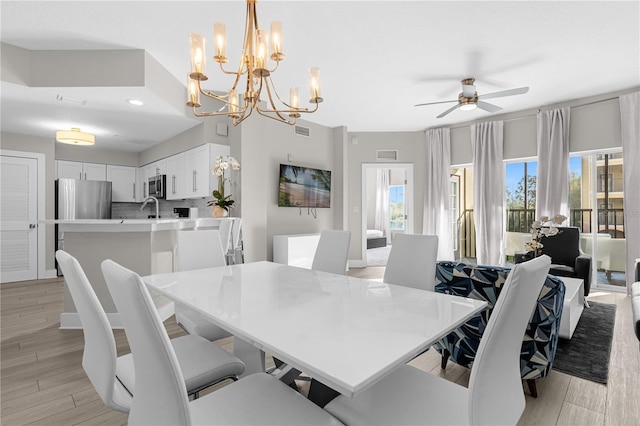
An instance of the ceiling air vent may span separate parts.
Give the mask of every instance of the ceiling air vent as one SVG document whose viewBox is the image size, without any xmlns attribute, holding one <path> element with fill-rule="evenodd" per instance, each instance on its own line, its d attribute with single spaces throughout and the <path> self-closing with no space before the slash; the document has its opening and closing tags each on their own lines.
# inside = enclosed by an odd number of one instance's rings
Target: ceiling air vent
<svg viewBox="0 0 640 426">
<path fill-rule="evenodd" d="M 398 150 L 376 150 L 376 159 L 382 161 L 397 161 L 398 157 Z"/>
<path fill-rule="evenodd" d="M 310 137 L 310 128 L 297 125 L 294 125 L 294 134 L 301 136 L 308 137 Z"/>
</svg>

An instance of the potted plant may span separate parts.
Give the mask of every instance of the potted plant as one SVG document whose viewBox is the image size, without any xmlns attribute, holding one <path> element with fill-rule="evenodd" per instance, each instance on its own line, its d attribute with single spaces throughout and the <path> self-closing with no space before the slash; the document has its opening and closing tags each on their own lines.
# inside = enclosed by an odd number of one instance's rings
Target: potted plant
<svg viewBox="0 0 640 426">
<path fill-rule="evenodd" d="M 213 217 L 221 217 L 228 216 L 229 210 L 233 205 L 235 201 L 231 199 L 232 195 L 230 194 L 225 196 L 225 183 L 228 181 L 231 186 L 232 182 L 226 175 L 226 171 L 231 167 L 232 170 L 240 171 L 240 164 L 235 158 L 228 156 L 225 158 L 218 156 L 214 165 L 213 174 L 217 176 L 218 182 L 218 188 L 211 193 L 215 199 L 207 203 L 208 206 L 214 206 L 212 214 Z"/>
<path fill-rule="evenodd" d="M 541 255 L 543 246 L 541 242 L 542 237 L 550 237 L 558 234 L 559 231 L 557 227 L 562 224 L 567 220 L 566 216 L 558 214 L 550 218 L 547 216 L 543 216 L 533 222 L 531 229 L 531 234 L 532 240 L 525 243 L 525 249 L 535 257 Z"/>
</svg>

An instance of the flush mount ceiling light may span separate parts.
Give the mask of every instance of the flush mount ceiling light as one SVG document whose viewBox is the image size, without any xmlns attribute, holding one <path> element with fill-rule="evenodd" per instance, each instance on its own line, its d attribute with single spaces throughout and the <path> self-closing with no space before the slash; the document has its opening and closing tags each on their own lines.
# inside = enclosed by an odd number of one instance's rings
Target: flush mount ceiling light
<svg viewBox="0 0 640 426">
<path fill-rule="evenodd" d="M 132 105 L 137 106 L 141 106 L 145 104 L 141 101 L 136 99 L 128 99 L 127 102 Z"/>
<path fill-rule="evenodd" d="M 254 109 L 260 114 L 269 118 L 292 125 L 296 123 L 296 119 L 303 113 L 314 113 L 318 108 L 318 104 L 324 100 L 320 95 L 320 79 L 319 68 L 313 67 L 309 70 L 310 96 L 309 102 L 316 105 L 313 109 L 299 107 L 298 87 L 291 87 L 289 102 L 283 101 L 276 91 L 271 76 L 285 57 L 282 50 L 282 24 L 277 21 L 271 23 L 271 38 L 266 30 L 259 28 L 256 7 L 257 0 L 247 0 L 244 42 L 237 71 L 228 71 L 222 66 L 229 61 L 226 52 L 226 32 L 225 25 L 221 23 L 214 23 L 214 53 L 213 60 L 219 63 L 222 73 L 233 76 L 233 84 L 226 95 L 219 95 L 202 89 L 201 82 L 208 80 L 206 73 L 205 38 L 197 33 L 190 36 L 191 68 L 187 82 L 188 106 L 193 108 L 193 114 L 198 117 L 225 116 L 231 117 L 234 127 L 250 116 Z M 224 103 L 221 108 L 214 112 L 197 112 L 200 105 L 200 94 Z M 264 88 L 266 95 L 266 107 L 260 106 L 260 96 Z M 239 92 L 243 88 L 242 103 L 239 102 Z M 269 68 L 269 58 L 272 62 L 272 68 Z"/>
<path fill-rule="evenodd" d="M 95 145 L 95 136 L 91 134 L 82 131 L 78 128 L 73 128 L 70 130 L 60 130 L 56 132 L 56 141 L 58 142 L 75 145 Z"/>
</svg>

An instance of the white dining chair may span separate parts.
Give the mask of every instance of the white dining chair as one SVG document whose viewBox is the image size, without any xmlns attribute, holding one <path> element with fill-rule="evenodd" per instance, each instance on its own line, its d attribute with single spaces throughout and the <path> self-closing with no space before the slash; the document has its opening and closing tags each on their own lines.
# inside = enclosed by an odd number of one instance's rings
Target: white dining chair
<svg viewBox="0 0 640 426">
<path fill-rule="evenodd" d="M 542 256 L 530 261 L 515 265 L 504 284 L 481 340 L 471 372 L 468 388 L 408 365 L 403 366 L 369 388 L 351 398 L 339 396 L 325 406 L 326 410 L 346 424 L 389 425 L 516 425 L 525 407 L 525 400 L 520 371 L 520 352 L 526 327 L 549 270 L 551 262 L 549 256 Z"/>
<path fill-rule="evenodd" d="M 394 236 L 383 279 L 383 283 L 393 284 L 425 290 L 433 291 L 435 286 L 435 272 L 437 260 L 438 241 L 438 237 L 433 235 L 407 234 L 402 234 L 398 233 Z"/>
<path fill-rule="evenodd" d="M 177 232 L 177 245 L 175 270 L 181 271 L 206 268 L 211 267 L 226 266 L 226 257 L 222 244 L 219 230 L 186 230 Z M 176 323 L 189 334 L 200 336 L 208 340 L 213 341 L 232 336 L 227 331 L 217 326 L 200 313 L 176 303 L 175 308 Z"/>
<path fill-rule="evenodd" d="M 239 264 L 244 263 L 244 256 L 242 236 L 242 218 L 234 218 L 234 221 L 232 229 L 232 243 L 231 254 L 233 263 Z"/>
<path fill-rule="evenodd" d="M 231 247 L 232 233 L 234 218 L 223 218 L 220 223 L 219 228 L 220 236 L 220 240 L 222 244 L 222 247 L 225 258 L 226 264 L 231 264 L 229 257 L 229 252 Z"/>
<path fill-rule="evenodd" d="M 136 391 L 133 359 L 131 353 L 117 357 L 116 344 L 108 318 L 97 296 L 77 259 L 64 251 L 58 250 L 55 255 L 65 279 L 66 285 L 70 292 L 80 318 L 84 334 L 83 368 L 103 402 L 110 408 L 123 412 L 129 412 L 132 401 L 132 396 Z M 170 341 L 177 355 L 186 385 L 187 393 L 196 395 L 202 389 L 229 378 L 235 378 L 244 372 L 244 364 L 238 359 L 204 339 L 193 336 L 183 336 Z"/>
<path fill-rule="evenodd" d="M 295 391 L 266 373 L 256 373 L 241 379 L 196 400 L 189 401 L 177 357 L 150 297 L 149 292 L 140 276 L 110 260 L 105 260 L 101 265 L 108 287 L 121 315 L 125 330 L 129 339 L 136 368 L 136 386 L 139 392 L 134 399 L 128 421 L 129 425 L 187 425 L 196 424 L 219 425 L 334 425 L 340 424 L 336 419 Z"/>
<path fill-rule="evenodd" d="M 351 235 L 351 231 L 333 230 L 322 230 L 313 260 L 311 269 L 326 272 L 345 275 L 346 271 Z M 310 381 L 309 391 L 309 395 L 316 402 L 335 396 L 336 392 L 327 387 L 314 379 L 305 375 L 300 374 L 293 378 L 297 380 Z M 284 363 L 279 359 L 274 357 L 274 363 L 279 369 Z M 297 386 L 293 381 L 292 386 Z"/>
<path fill-rule="evenodd" d="M 351 231 L 331 230 L 322 230 L 313 260 L 311 269 L 338 274 L 344 275 L 346 272 L 351 235 Z"/>
</svg>

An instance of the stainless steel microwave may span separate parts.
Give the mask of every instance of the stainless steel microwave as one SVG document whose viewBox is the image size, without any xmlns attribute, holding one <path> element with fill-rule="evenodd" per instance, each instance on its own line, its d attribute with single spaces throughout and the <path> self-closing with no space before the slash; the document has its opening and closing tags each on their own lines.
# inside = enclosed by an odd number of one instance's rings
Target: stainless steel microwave
<svg viewBox="0 0 640 426">
<path fill-rule="evenodd" d="M 159 199 L 164 199 L 166 195 L 166 175 L 157 175 L 150 178 L 148 182 L 148 196 L 153 196 Z"/>
</svg>

